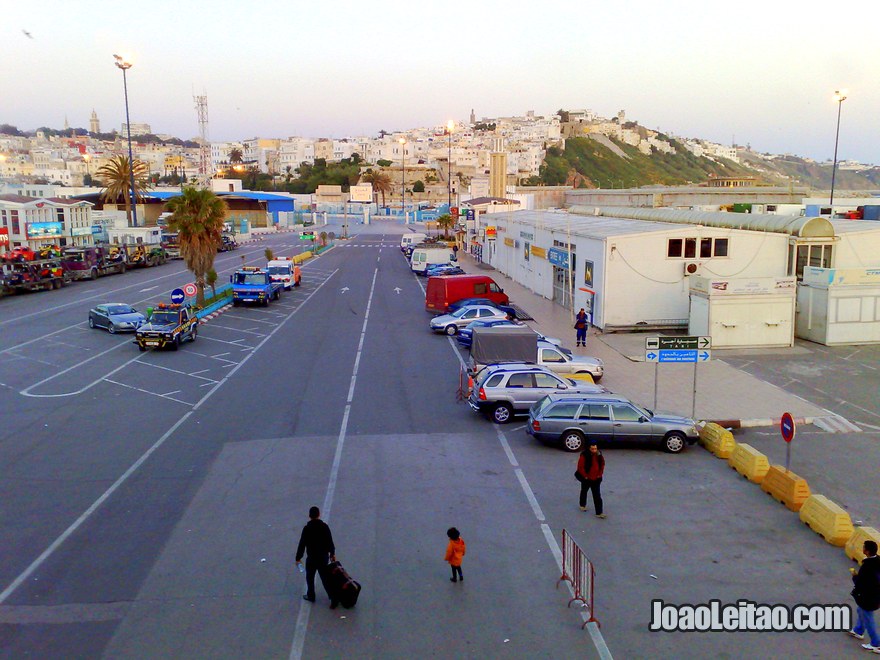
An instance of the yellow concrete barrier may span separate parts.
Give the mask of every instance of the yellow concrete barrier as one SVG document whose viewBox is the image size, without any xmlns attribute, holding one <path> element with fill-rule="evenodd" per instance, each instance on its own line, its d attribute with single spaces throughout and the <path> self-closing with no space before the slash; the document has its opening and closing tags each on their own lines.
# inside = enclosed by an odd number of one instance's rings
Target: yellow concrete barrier
<svg viewBox="0 0 880 660">
<path fill-rule="evenodd" d="M 851 537 L 854 531 L 853 525 L 849 514 L 836 504 L 824 496 L 814 494 L 807 498 L 799 512 L 800 519 L 832 545 L 843 547 Z"/>
<path fill-rule="evenodd" d="M 717 457 L 724 459 L 728 459 L 731 455 L 736 445 L 736 443 L 731 432 L 716 424 L 709 421 L 700 431 L 700 444 Z"/>
<path fill-rule="evenodd" d="M 588 383 L 594 383 L 594 380 L 591 374 L 587 373 L 580 373 L 576 374 L 566 374 L 566 377 L 576 380 L 581 381 Z"/>
<path fill-rule="evenodd" d="M 805 479 L 779 465 L 771 465 L 761 484 L 761 489 L 783 504 L 792 511 L 799 512 L 803 504 L 810 495 L 810 489 Z"/>
<path fill-rule="evenodd" d="M 762 482 L 769 469 L 769 461 L 765 455 L 746 443 L 737 443 L 728 460 L 728 464 L 734 469 L 752 482 L 759 484 Z"/>
<path fill-rule="evenodd" d="M 860 526 L 855 528 L 853 533 L 850 537 L 845 546 L 845 552 L 848 557 L 855 561 L 860 562 L 866 557 L 862 550 L 865 540 L 872 540 L 880 545 L 880 532 L 872 527 Z"/>
<path fill-rule="evenodd" d="M 295 263 L 301 263 L 307 260 L 312 257 L 312 251 L 306 251 L 294 256 L 292 260 Z"/>
</svg>

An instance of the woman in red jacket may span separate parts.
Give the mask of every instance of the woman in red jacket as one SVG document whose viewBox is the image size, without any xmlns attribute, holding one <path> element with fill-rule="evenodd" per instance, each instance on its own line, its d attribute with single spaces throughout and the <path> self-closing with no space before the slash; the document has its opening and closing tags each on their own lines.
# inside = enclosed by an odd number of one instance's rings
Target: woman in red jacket
<svg viewBox="0 0 880 660">
<path fill-rule="evenodd" d="M 607 516 L 603 512 L 603 503 L 600 490 L 605 466 L 605 460 L 596 443 L 592 441 L 587 449 L 582 452 L 578 460 L 577 475 L 581 485 L 579 500 L 580 509 L 586 512 L 587 491 L 592 491 L 596 516 L 603 519 Z"/>
</svg>

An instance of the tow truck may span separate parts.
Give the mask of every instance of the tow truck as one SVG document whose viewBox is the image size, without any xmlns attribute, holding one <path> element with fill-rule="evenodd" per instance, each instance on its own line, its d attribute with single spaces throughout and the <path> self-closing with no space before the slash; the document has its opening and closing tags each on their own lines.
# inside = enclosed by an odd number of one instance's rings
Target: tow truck
<svg viewBox="0 0 880 660">
<path fill-rule="evenodd" d="M 257 302 L 264 306 L 268 306 L 271 300 L 278 300 L 283 289 L 283 283 L 279 281 L 272 281 L 268 270 L 257 267 L 242 267 L 230 276 L 233 290 L 233 305 L 237 306 L 243 302 Z"/>
<path fill-rule="evenodd" d="M 75 280 L 88 279 L 93 280 L 100 276 L 116 273 L 126 273 L 126 261 L 125 254 L 118 245 L 86 247 L 68 247 L 63 249 L 62 258 L 62 264 Z"/>
<path fill-rule="evenodd" d="M 153 310 L 147 322 L 138 327 L 135 334 L 135 341 L 142 352 L 150 348 L 160 348 L 169 347 L 176 351 L 186 338 L 193 342 L 197 339 L 199 320 L 188 304 L 175 304 L 159 303 Z"/>
</svg>

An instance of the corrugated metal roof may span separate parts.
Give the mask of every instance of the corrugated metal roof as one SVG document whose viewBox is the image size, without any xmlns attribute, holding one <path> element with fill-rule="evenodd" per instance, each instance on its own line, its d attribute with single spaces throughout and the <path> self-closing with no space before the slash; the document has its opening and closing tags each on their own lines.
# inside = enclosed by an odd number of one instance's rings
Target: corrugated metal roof
<svg viewBox="0 0 880 660">
<path fill-rule="evenodd" d="M 788 215 L 756 214 L 748 214 L 724 212 L 711 212 L 668 209 L 612 207 L 576 206 L 569 209 L 572 213 L 582 215 L 612 217 L 656 222 L 710 226 L 715 227 L 789 234 L 802 237 L 834 237 L 834 228 L 829 220 L 823 217 L 808 217 Z"/>
</svg>

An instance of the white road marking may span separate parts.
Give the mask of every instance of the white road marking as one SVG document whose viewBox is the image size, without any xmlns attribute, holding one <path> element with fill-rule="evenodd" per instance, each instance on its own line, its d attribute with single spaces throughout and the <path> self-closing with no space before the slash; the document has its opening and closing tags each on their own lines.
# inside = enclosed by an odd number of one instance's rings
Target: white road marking
<svg viewBox="0 0 880 660">
<path fill-rule="evenodd" d="M 35 397 L 39 398 L 46 397 L 50 398 L 75 395 L 85 391 L 99 382 L 104 378 L 110 376 L 118 371 L 122 368 L 137 360 L 141 356 L 137 356 L 128 360 L 121 365 L 80 390 L 75 392 L 58 394 L 47 394 L 43 395 L 29 394 L 31 390 L 89 362 L 95 359 L 126 345 L 128 342 L 120 344 L 77 363 L 30 386 L 18 393 L 24 396 Z"/>
<path fill-rule="evenodd" d="M 347 428 L 364 340 L 374 292 L 378 268 L 375 268 L 363 322 L 360 339 L 354 364 L 350 387 L 341 425 L 329 481 L 322 508 L 322 517 L 325 521 L 329 521 L 338 475 Z M 290 660 L 301 660 L 303 651 L 310 613 L 312 608 L 300 605 L 294 635 L 289 656 Z"/>
<path fill-rule="evenodd" d="M 158 288 L 158 285 L 150 287 L 141 289 L 140 288 L 139 293 L 141 293 L 151 291 Z"/>
<path fill-rule="evenodd" d="M 146 362 L 142 362 L 139 364 L 149 367 L 167 371 L 199 379 L 213 382 L 217 382 L 216 380 L 201 376 L 195 375 L 202 372 L 192 372 L 190 373 L 155 364 L 150 363 Z M 207 371 L 210 369 L 205 369 L 201 371 Z"/>
</svg>

